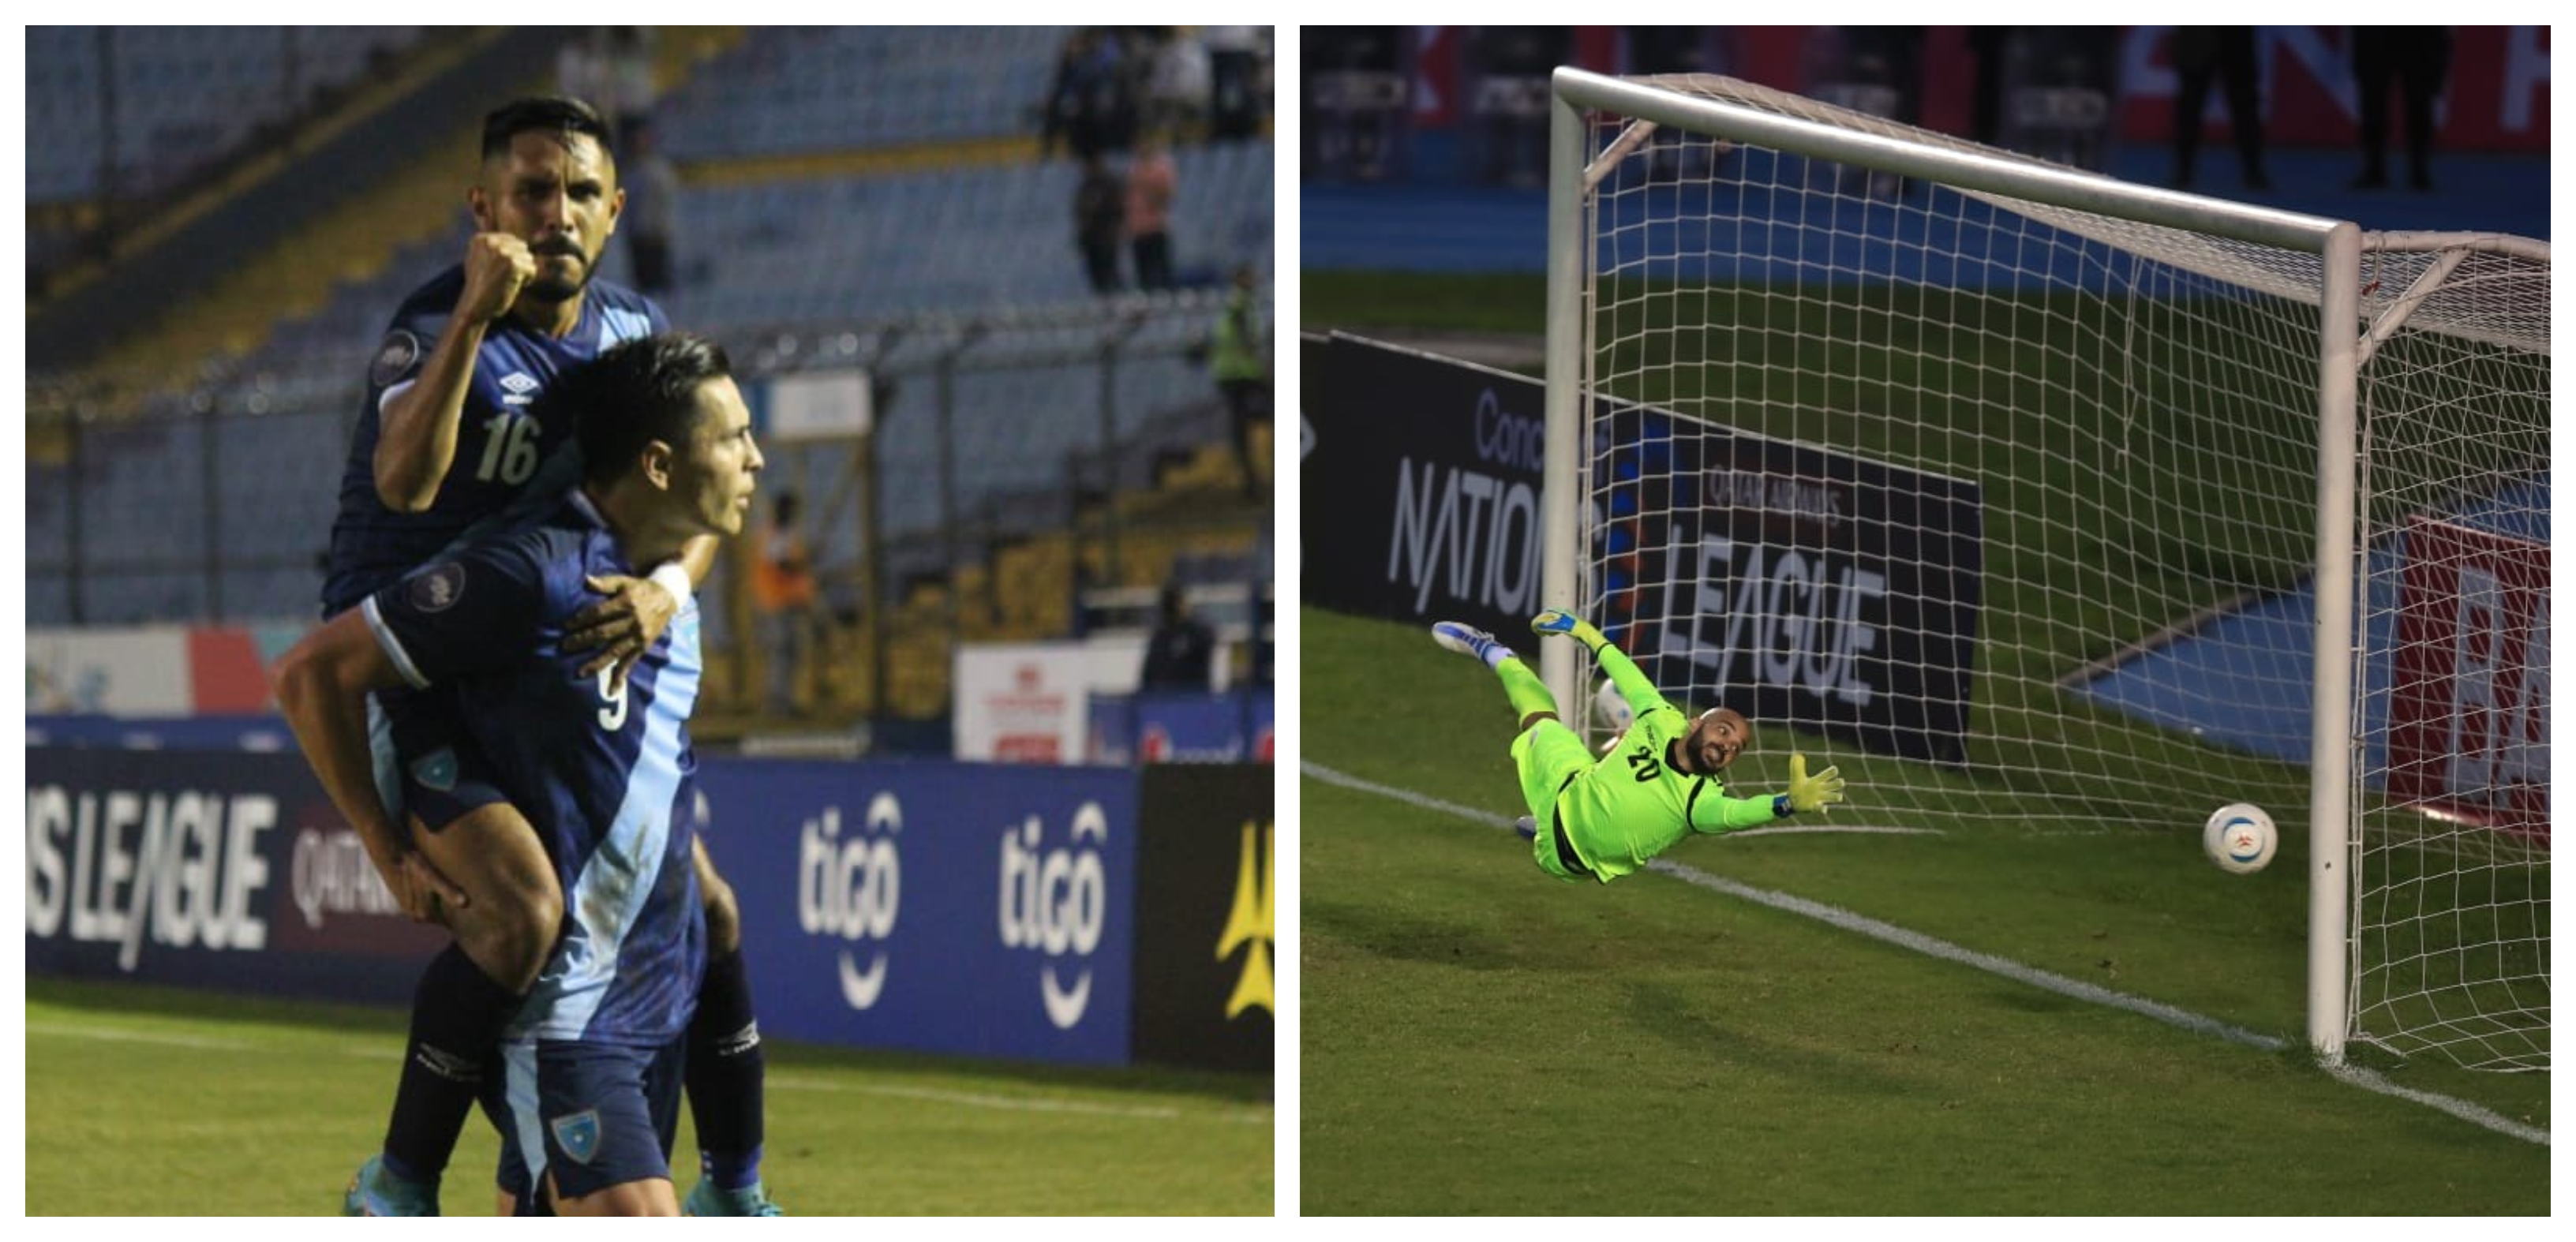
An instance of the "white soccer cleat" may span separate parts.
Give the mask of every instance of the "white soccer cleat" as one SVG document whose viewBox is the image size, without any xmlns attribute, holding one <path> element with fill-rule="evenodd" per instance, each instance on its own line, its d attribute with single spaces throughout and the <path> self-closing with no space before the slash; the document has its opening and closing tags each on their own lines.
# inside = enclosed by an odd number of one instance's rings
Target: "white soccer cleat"
<svg viewBox="0 0 2576 1242">
<path fill-rule="evenodd" d="M 1431 627 L 1435 641 L 1446 649 L 1473 657 L 1490 666 L 1513 654 L 1510 649 L 1499 644 L 1491 633 L 1458 622 L 1442 621 Z"/>
</svg>

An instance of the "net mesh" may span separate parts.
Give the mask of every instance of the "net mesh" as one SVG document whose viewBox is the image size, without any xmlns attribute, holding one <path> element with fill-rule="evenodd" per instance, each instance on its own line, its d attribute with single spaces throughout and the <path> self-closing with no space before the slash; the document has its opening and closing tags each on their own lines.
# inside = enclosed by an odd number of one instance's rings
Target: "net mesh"
<svg viewBox="0 0 2576 1242">
<path fill-rule="evenodd" d="M 2251 800 L 2300 837 L 2309 810 L 2321 255 L 2017 199 L 1593 113 L 1588 267 L 1582 607 L 1686 710 L 1726 703 L 1771 731 L 1754 787 L 1777 787 L 1793 747 L 1866 777 L 1872 815 L 1952 832 L 2196 832 L 2218 803 Z M 2497 638 L 2444 684 L 2502 720 L 2545 699 L 2547 261 L 2394 243 L 2367 256 L 2360 331 L 2401 319 L 2363 371 L 2366 589 L 2354 804 L 2367 823 L 2356 909 L 2355 1035 L 2490 1062 L 2469 1030 L 2517 1029 L 2545 1065 L 2546 826 L 2544 736 L 2446 706 L 2443 727 L 2503 741 L 2472 801 L 2542 804 L 2537 836 L 2457 806 L 2467 766 L 2391 774 L 2423 730 L 2402 728 L 2433 670 L 2398 692 L 2393 641 L 2409 611 L 2430 616 L 2436 584 L 2401 580 L 2411 521 L 2497 522 L 2495 508 L 2539 546 L 2538 642 Z M 1636 81 L 1907 142 L 2037 162 L 1730 79 L 1690 75 Z M 2475 616 L 2517 618 L 2530 592 L 2507 585 L 2508 600 Z"/>
</svg>

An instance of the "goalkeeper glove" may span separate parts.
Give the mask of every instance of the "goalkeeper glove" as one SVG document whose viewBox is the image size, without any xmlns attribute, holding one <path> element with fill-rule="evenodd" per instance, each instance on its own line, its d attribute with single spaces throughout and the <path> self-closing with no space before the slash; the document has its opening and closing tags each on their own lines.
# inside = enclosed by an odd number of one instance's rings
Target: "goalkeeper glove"
<svg viewBox="0 0 2576 1242">
<path fill-rule="evenodd" d="M 1835 766 L 1829 766 L 1811 777 L 1806 773 L 1804 755 L 1793 754 L 1790 761 L 1790 776 L 1788 792 L 1780 796 L 1789 809 L 1800 812 L 1817 811 L 1830 804 L 1844 801 L 1844 783 Z"/>
<path fill-rule="evenodd" d="M 1531 628 L 1540 635 L 1561 635 L 1573 638 L 1589 649 L 1598 649 L 1606 640 L 1605 636 L 1593 625 L 1562 610 L 1548 609 L 1532 619 Z"/>
</svg>

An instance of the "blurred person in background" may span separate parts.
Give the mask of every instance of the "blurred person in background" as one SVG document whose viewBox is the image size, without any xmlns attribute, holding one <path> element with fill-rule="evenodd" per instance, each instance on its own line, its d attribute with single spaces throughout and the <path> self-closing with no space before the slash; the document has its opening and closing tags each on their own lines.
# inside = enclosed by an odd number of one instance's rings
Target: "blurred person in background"
<svg viewBox="0 0 2576 1242">
<path fill-rule="evenodd" d="M 2271 186 L 2263 168 L 2264 125 L 2259 106 L 2259 69 L 2255 28 L 2247 26 L 2173 28 L 2172 59 L 2177 76 L 2173 140 L 2174 161 L 2173 184 L 2180 189 L 2193 185 L 2197 152 L 2202 138 L 2205 108 L 2213 75 L 2218 79 L 2225 97 L 2229 126 L 2238 152 L 2243 184 L 2249 190 L 2267 190 Z"/>
<path fill-rule="evenodd" d="M 1083 171 L 1071 203 L 1076 246 L 1082 257 L 1092 292 L 1104 295 L 1122 290 L 1118 249 L 1125 229 L 1125 190 L 1119 177 L 1110 170 L 1104 158 L 1096 152 L 1082 156 Z"/>
<path fill-rule="evenodd" d="M 1268 371 L 1259 326 L 1253 318 L 1253 294 L 1258 275 L 1251 264 L 1239 264 L 1233 272 L 1230 292 L 1213 334 L 1211 369 L 1228 410 L 1236 453 L 1243 476 L 1243 495 L 1248 499 L 1260 499 L 1261 487 L 1252 449 L 1251 434 L 1254 423 L 1269 419 Z"/>
<path fill-rule="evenodd" d="M 2375 189 L 2387 186 L 2388 94 L 2393 83 L 2404 93 L 2410 188 L 2420 191 L 2432 189 L 2429 162 L 2435 127 L 2435 104 L 2445 84 L 2451 52 L 2451 34 L 2448 27 L 2386 27 L 2360 26 L 2352 28 L 2352 60 L 2359 97 L 2359 137 L 2364 163 L 2353 189 Z"/>
<path fill-rule="evenodd" d="M 1049 157 L 1060 145 L 1078 160 L 1126 148 L 1132 139 L 1135 122 L 1134 74 L 1124 62 L 1118 36 L 1107 28 L 1083 27 L 1071 31 L 1061 49 L 1045 107 L 1039 147 L 1040 158 Z"/>
<path fill-rule="evenodd" d="M 639 120 L 628 130 L 625 163 L 629 205 L 625 230 L 636 287 L 649 296 L 667 295 L 674 287 L 673 254 L 676 242 L 678 201 L 681 187 L 675 165 L 661 152 L 658 133 L 650 122 Z"/>
<path fill-rule="evenodd" d="M 2001 141 L 2003 87 L 2006 71 L 2007 44 L 2012 28 L 2001 26 L 1972 26 L 1967 28 L 1966 44 L 1974 63 L 1971 91 L 1970 137 L 1981 144 L 1996 145 Z"/>
<path fill-rule="evenodd" d="M 634 130 L 649 123 L 658 104 L 659 86 L 655 76 L 656 34 L 650 26 L 617 26 L 608 28 L 605 49 L 607 79 L 612 95 L 601 105 L 612 120 L 619 143 L 625 144 Z"/>
<path fill-rule="evenodd" d="M 591 27 L 567 38 L 558 46 L 556 56 L 555 89 L 558 94 L 590 103 L 602 114 L 604 120 L 613 120 L 615 88 L 604 28 Z"/>
<path fill-rule="evenodd" d="M 1160 588 L 1156 623 L 1150 635 L 1140 675 L 1141 690 L 1206 690 L 1211 686 L 1215 638 L 1211 628 L 1191 614 L 1181 587 L 1175 583 Z"/>
<path fill-rule="evenodd" d="M 1210 26 L 1203 29 L 1203 40 L 1208 53 L 1211 82 L 1211 140 L 1235 140 L 1256 136 L 1259 124 L 1259 92 L 1257 80 L 1263 28 L 1252 26 Z"/>
<path fill-rule="evenodd" d="M 767 663 L 767 709 L 773 716 L 786 717 L 796 713 L 794 689 L 810 659 L 818 595 L 809 549 L 801 528 L 799 496 L 783 490 L 774 497 L 772 513 L 757 535 L 752 583 L 757 622 Z"/>
<path fill-rule="evenodd" d="M 1177 172 L 1163 135 L 1148 132 L 1139 143 L 1125 180 L 1125 227 L 1131 247 L 1138 289 L 1150 291 L 1168 288 L 1172 285 L 1170 211 L 1176 192 Z"/>
<path fill-rule="evenodd" d="M 1144 122 L 1149 132 L 1160 131 L 1179 143 L 1203 139 L 1208 132 L 1212 86 L 1210 55 L 1197 33 L 1192 28 L 1173 28 L 1155 56 L 1148 84 L 1148 114 Z"/>
</svg>

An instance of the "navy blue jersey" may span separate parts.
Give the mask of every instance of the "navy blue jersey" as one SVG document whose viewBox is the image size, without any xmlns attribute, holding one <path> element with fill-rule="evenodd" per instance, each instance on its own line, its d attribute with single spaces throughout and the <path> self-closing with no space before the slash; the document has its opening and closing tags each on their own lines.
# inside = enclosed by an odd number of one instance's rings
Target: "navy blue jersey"
<svg viewBox="0 0 2576 1242">
<path fill-rule="evenodd" d="M 692 601 L 630 671 L 624 690 L 610 693 L 610 670 L 584 677 L 580 667 L 595 655 L 562 651 L 566 621 L 593 600 L 584 575 L 636 574 L 587 497 L 575 488 L 538 521 L 472 544 L 365 599 L 360 606 L 380 645 L 412 686 L 447 686 L 494 780 L 535 828 L 554 865 L 565 897 L 565 931 L 511 1033 L 523 1037 L 648 1045 L 679 1036 L 692 1010 L 706 951 L 693 856 L 693 755 L 685 725 L 701 683 L 700 614 Z M 415 767 L 436 765 L 435 753 L 413 760 Z M 439 773 L 414 773 L 434 786 Z"/>
<path fill-rule="evenodd" d="M 455 545 L 471 527 L 501 512 L 523 493 L 546 496 L 569 487 L 578 475 L 572 425 L 542 426 L 530 410 L 556 376 L 623 341 L 668 330 L 664 313 L 642 294 L 602 281 L 590 282 L 575 329 L 558 340 L 506 316 L 490 324 L 480 345 L 461 411 L 455 455 L 431 506 L 421 513 L 402 513 L 385 506 L 376 489 L 374 461 L 384 403 L 416 381 L 465 288 L 462 265 L 447 270 L 412 294 L 397 312 L 370 368 L 365 400 L 348 452 L 323 595 L 323 615 L 335 615 Z"/>
</svg>

